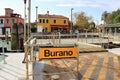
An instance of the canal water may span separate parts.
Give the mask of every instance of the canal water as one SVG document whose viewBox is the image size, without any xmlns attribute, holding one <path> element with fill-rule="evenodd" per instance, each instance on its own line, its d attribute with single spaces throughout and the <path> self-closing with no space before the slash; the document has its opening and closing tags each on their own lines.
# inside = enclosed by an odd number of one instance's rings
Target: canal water
<svg viewBox="0 0 120 80">
<path fill-rule="evenodd" d="M 6 48 L 8 51 L 11 50 L 11 41 L 8 41 L 8 42 L 4 40 L 4 41 L 0 39 L 0 47 L 2 50 L 2 47 Z"/>
<path fill-rule="evenodd" d="M 108 51 L 118 55 L 120 56 L 120 48 L 114 48 L 110 49 L 107 49 Z"/>
</svg>

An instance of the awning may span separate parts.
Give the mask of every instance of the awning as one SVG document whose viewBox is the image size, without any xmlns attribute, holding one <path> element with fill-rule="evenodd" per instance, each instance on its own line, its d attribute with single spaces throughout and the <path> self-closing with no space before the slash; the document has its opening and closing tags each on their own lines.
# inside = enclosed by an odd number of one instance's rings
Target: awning
<svg viewBox="0 0 120 80">
<path fill-rule="evenodd" d="M 51 25 L 52 28 L 65 28 L 69 29 L 71 27 L 68 25 Z"/>
</svg>

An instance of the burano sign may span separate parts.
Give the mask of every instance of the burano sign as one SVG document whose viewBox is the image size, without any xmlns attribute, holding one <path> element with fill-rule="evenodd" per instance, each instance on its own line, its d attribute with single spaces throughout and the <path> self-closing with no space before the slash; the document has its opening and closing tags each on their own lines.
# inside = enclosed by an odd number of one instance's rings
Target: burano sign
<svg viewBox="0 0 120 80">
<path fill-rule="evenodd" d="M 77 47 L 71 47 L 70 48 L 66 47 L 68 48 L 64 47 L 66 48 L 62 47 L 63 48 L 59 47 L 53 48 L 55 47 L 51 48 L 39 48 L 39 58 L 44 59 L 57 58 L 73 58 L 77 57 L 78 53 L 78 51 Z"/>
</svg>

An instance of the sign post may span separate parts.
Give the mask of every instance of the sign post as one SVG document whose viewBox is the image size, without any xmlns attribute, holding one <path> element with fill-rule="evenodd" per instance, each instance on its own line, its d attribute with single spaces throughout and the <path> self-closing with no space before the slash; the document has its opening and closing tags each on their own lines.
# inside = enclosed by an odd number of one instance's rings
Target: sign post
<svg viewBox="0 0 120 80">
<path fill-rule="evenodd" d="M 79 54 L 78 47 L 75 46 L 71 47 L 48 47 L 50 48 L 46 47 L 39 48 L 39 58 L 42 59 L 63 59 L 68 58 L 66 59 L 71 58 L 76 58 L 77 60 L 77 67 L 76 65 L 77 69 L 76 71 L 77 73 L 76 77 L 77 79 L 78 80 L 80 80 L 78 78 L 80 77 L 78 77 L 79 75 L 78 67 L 79 63 Z"/>
<path fill-rule="evenodd" d="M 58 59 L 63 58 L 73 58 L 77 57 L 78 53 L 77 55 L 77 48 L 73 47 L 74 48 L 69 47 L 71 48 L 68 48 L 64 47 L 66 48 L 62 47 L 63 48 L 59 47 L 54 47 L 50 48 L 40 48 L 39 51 L 39 58 L 44 59 L 51 59 L 49 58 L 55 59 L 60 58 Z"/>
</svg>

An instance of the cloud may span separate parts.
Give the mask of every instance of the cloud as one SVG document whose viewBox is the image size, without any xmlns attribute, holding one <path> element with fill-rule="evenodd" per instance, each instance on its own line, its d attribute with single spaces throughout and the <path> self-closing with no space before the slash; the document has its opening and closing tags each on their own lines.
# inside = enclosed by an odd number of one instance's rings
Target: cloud
<svg viewBox="0 0 120 80">
<path fill-rule="evenodd" d="M 35 1 L 44 2 L 60 2 L 57 0 L 37 0 Z M 63 1 L 65 0 L 60 0 Z"/>
<path fill-rule="evenodd" d="M 65 7 L 69 6 L 68 7 L 74 6 L 72 7 L 81 7 L 86 5 L 81 4 L 83 5 L 79 4 L 58 4 L 55 6 Z"/>
<path fill-rule="evenodd" d="M 37 0 L 35 1 L 44 2 L 53 2 L 54 3 L 55 1 L 56 5 L 56 6 L 61 7 L 97 7 L 105 9 L 106 7 L 106 9 L 109 8 L 113 9 L 118 8 L 120 7 L 119 3 L 120 5 L 120 1 L 118 0 Z"/>
<path fill-rule="evenodd" d="M 74 4 L 58 4 L 55 6 L 64 7 L 98 7 L 100 6 L 95 4 L 91 4 L 85 5 L 87 4 L 80 4 L 76 3 Z"/>
<path fill-rule="evenodd" d="M 66 6 L 71 7 L 100 7 L 100 3 L 99 5 L 96 1 L 92 0 L 69 0 L 69 2 L 65 2 L 65 1 L 62 3 L 55 4 L 57 5 L 55 6 L 64 7 Z M 97 3 L 97 4 L 96 5 L 96 3 Z"/>
</svg>

